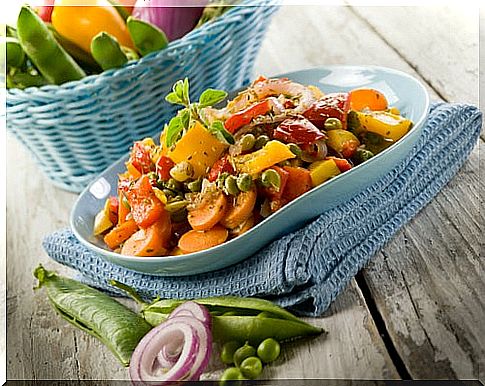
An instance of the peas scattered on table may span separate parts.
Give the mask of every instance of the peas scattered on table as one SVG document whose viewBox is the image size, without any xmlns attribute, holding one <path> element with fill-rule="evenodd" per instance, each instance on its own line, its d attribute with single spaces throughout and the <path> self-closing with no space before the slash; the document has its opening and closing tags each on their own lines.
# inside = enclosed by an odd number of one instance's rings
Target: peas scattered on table
<svg viewBox="0 0 485 386">
<path fill-rule="evenodd" d="M 251 379 L 255 379 L 262 373 L 263 367 L 261 360 L 257 357 L 255 356 L 254 356 L 246 358 L 241 364 L 240 367 L 241 372 L 245 378 Z"/>
<path fill-rule="evenodd" d="M 227 385 L 235 385 L 234 381 L 243 380 L 245 379 L 239 368 L 234 367 L 230 367 L 226 369 L 221 377 L 220 381 L 220 385 L 222 386 Z"/>
<path fill-rule="evenodd" d="M 279 357 L 281 349 L 279 342 L 272 338 L 268 338 L 259 344 L 257 350 L 257 354 L 260 359 L 265 363 L 269 363 L 275 361 Z"/>
<path fill-rule="evenodd" d="M 222 348 L 221 355 L 220 354 L 221 359 L 224 364 L 233 364 L 234 362 L 234 355 L 235 351 L 242 345 L 239 342 L 235 341 L 232 341 L 225 343 Z"/>
<path fill-rule="evenodd" d="M 256 350 L 253 346 L 249 345 L 246 341 L 245 345 L 237 349 L 234 354 L 233 359 L 236 366 L 239 367 L 241 364 L 245 359 L 256 355 Z"/>
</svg>

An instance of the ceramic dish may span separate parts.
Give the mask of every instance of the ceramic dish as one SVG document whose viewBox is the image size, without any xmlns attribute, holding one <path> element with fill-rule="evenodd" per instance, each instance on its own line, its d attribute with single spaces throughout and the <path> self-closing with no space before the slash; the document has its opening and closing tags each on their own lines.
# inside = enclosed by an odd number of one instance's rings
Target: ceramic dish
<svg viewBox="0 0 485 386">
<path fill-rule="evenodd" d="M 414 122 L 414 127 L 398 142 L 369 160 L 311 190 L 288 204 L 240 236 L 210 249 L 185 255 L 156 257 L 135 257 L 125 256 L 108 250 L 102 240 L 93 236 L 93 227 L 95 215 L 102 209 L 108 196 L 116 194 L 118 174 L 123 173 L 128 156 L 122 158 L 97 177 L 81 194 L 73 208 L 70 221 L 73 232 L 82 244 L 93 252 L 114 263 L 135 271 L 164 276 L 176 276 L 189 275 L 217 270 L 239 262 L 250 256 L 270 242 L 296 229 L 322 213 L 348 200 L 380 178 L 402 160 L 409 152 L 418 139 L 429 110 L 429 97 L 423 85 L 416 79 L 402 72 L 382 67 L 372 66 L 326 66 L 312 69 L 283 74 L 276 77 L 286 77 L 299 83 L 318 86 L 326 93 L 350 90 L 361 87 L 377 89 L 385 95 L 390 105 L 397 107 L 402 115 Z"/>
</svg>

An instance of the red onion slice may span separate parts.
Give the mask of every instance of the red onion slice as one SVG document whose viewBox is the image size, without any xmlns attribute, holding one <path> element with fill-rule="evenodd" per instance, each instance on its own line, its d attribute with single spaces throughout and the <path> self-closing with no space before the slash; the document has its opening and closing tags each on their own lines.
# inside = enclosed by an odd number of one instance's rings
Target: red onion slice
<svg viewBox="0 0 485 386">
<path fill-rule="evenodd" d="M 205 324 L 209 328 L 211 328 L 211 320 L 212 322 L 211 316 L 207 308 L 193 301 L 187 301 L 176 308 L 172 312 L 169 317 L 169 319 L 180 316 L 191 316 L 199 320 Z"/>
</svg>

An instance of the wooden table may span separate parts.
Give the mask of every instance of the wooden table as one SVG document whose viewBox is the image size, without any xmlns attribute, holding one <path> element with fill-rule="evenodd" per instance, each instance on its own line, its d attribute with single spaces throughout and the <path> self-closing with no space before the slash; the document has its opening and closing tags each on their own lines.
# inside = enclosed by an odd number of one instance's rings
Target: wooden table
<svg viewBox="0 0 485 386">
<path fill-rule="evenodd" d="M 265 369 L 264 378 L 349 378 L 374 379 L 485 378 L 485 301 L 484 261 L 479 256 L 483 248 L 480 229 L 485 217 L 479 210 L 484 178 L 479 179 L 479 153 L 484 144 L 482 139 L 466 164 L 440 194 L 393 238 L 357 276 L 323 316 L 310 321 L 329 330 L 329 336 L 287 346 L 280 360 Z M 400 69 L 420 79 L 426 86 L 433 99 L 478 104 L 478 64 L 479 34 L 477 10 L 424 7 L 335 7 L 291 6 L 281 9 L 272 22 L 255 65 L 256 73 L 271 75 L 326 64 L 376 64 Z M 9 379 L 126 379 L 128 374 L 98 341 L 69 325 L 54 314 L 43 293 L 33 293 L 32 271 L 39 262 L 66 274 L 73 273 L 51 261 L 42 250 L 41 241 L 44 235 L 68 224 L 68 215 L 76 196 L 56 188 L 41 174 L 27 152 L 12 138 L 8 138 L 7 203 L 7 246 L 8 250 L 7 301 L 8 334 L 7 373 Z"/>
</svg>

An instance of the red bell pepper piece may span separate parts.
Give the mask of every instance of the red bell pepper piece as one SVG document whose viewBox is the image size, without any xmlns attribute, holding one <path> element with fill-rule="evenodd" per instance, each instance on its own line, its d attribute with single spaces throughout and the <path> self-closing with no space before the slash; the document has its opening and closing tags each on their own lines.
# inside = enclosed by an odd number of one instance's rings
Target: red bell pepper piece
<svg viewBox="0 0 485 386">
<path fill-rule="evenodd" d="M 232 115 L 226 120 L 224 125 L 226 129 L 231 133 L 233 133 L 240 128 L 245 125 L 249 124 L 255 118 L 259 116 L 264 115 L 270 111 L 272 106 L 269 100 L 265 100 L 255 104 L 239 112 Z"/>
<path fill-rule="evenodd" d="M 314 124 L 317 128 L 324 129 L 324 125 L 326 120 L 331 117 L 334 118 L 338 118 L 342 123 L 342 128 L 346 130 L 347 122 L 347 115 L 350 108 L 350 101 L 348 93 L 331 93 L 326 95 L 319 100 L 313 103 L 308 110 L 303 113 L 306 118 Z"/>
<path fill-rule="evenodd" d="M 160 180 L 164 181 L 168 181 L 171 177 L 170 175 L 170 171 L 175 165 L 175 164 L 169 157 L 165 156 L 161 156 L 158 160 L 156 166 L 156 171 L 158 176 Z"/>
<path fill-rule="evenodd" d="M 118 216 L 119 202 L 117 197 L 115 196 L 110 196 L 108 200 L 109 200 L 109 205 L 108 203 L 109 211 L 109 218 L 112 224 L 117 224 L 118 222 Z"/>
<path fill-rule="evenodd" d="M 155 170 L 155 166 L 152 161 L 149 149 L 142 142 L 138 141 L 134 143 L 131 153 L 129 161 L 141 174 L 145 174 Z"/>
<path fill-rule="evenodd" d="M 312 181 L 311 176 L 309 170 L 299 167 L 294 167 L 286 166 L 282 168 L 288 173 L 288 177 L 282 197 L 284 198 L 286 202 L 290 202 L 308 191 L 312 188 Z"/>
<path fill-rule="evenodd" d="M 314 143 L 318 140 L 326 138 L 326 135 L 322 132 L 312 123 L 308 119 L 299 117 L 301 118 L 288 118 L 281 122 L 274 131 L 273 136 L 274 138 L 288 143 L 292 142 L 301 145 L 306 145 Z"/>
<path fill-rule="evenodd" d="M 339 158 L 335 157 L 327 157 L 327 159 L 332 159 L 341 172 L 344 172 L 349 170 L 352 168 L 352 164 L 346 159 Z"/>
<path fill-rule="evenodd" d="M 263 188 L 263 194 L 272 202 L 278 202 L 282 205 L 281 201 L 285 188 L 287 184 L 289 173 L 284 169 L 280 167 L 275 165 L 270 168 L 278 172 L 280 176 L 280 186 L 278 190 L 272 187 Z M 272 208 L 273 210 L 273 203 Z"/>
<path fill-rule="evenodd" d="M 143 175 L 137 182 L 129 187 L 126 193 L 126 197 L 130 205 L 133 218 L 137 225 L 141 228 L 146 228 L 153 224 L 161 218 L 165 211 L 163 203 L 158 199 L 153 191 L 148 175 Z"/>
<path fill-rule="evenodd" d="M 220 174 L 226 172 L 230 174 L 234 174 L 235 171 L 227 156 L 216 161 L 209 172 L 208 177 L 207 177 L 210 182 L 212 182 L 216 181 Z"/>
</svg>

